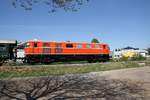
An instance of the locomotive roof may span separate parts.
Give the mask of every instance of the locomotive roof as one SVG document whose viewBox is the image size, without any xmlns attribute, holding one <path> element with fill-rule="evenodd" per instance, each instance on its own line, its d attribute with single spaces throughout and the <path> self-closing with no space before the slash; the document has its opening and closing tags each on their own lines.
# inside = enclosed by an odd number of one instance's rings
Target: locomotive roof
<svg viewBox="0 0 150 100">
<path fill-rule="evenodd" d="M 58 41 L 60 42 L 54 41 L 48 41 L 36 40 L 30 40 L 27 42 L 45 42 L 58 43 L 82 43 L 91 44 L 93 43 L 85 42 L 76 42 L 64 41 Z M 107 44 L 105 43 L 95 43 L 98 44 Z"/>
</svg>

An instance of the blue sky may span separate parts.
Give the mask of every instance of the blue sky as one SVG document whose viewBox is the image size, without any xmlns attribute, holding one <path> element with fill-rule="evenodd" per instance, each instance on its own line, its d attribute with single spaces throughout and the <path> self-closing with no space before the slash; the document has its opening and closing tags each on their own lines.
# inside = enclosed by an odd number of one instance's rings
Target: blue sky
<svg viewBox="0 0 150 100">
<path fill-rule="evenodd" d="M 86 42 L 90 42 L 92 38 L 96 38 L 103 42 L 108 43 L 111 49 L 124 47 L 129 46 L 137 47 L 142 48 L 147 48 L 150 44 L 150 0 L 92 0 L 88 3 L 83 5 L 78 12 L 66 12 L 59 9 L 56 13 L 50 14 L 48 12 L 48 8 L 45 6 L 34 6 L 32 11 L 26 11 L 21 8 L 13 8 L 11 4 L 11 0 L 1 0 L 0 5 L 0 39 L 16 39 L 20 41 L 25 41 L 37 38 L 37 39 L 49 41 L 65 41 Z"/>
</svg>

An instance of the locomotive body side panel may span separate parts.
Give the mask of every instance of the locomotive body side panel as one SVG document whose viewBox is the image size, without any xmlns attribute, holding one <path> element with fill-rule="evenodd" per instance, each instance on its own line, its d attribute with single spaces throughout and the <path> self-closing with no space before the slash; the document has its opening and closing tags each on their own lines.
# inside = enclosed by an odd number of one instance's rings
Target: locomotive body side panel
<svg viewBox="0 0 150 100">
<path fill-rule="evenodd" d="M 108 60 L 109 58 L 109 48 L 107 44 L 88 43 L 84 43 L 70 42 L 51 42 L 33 41 L 29 41 L 28 43 L 29 45 L 23 50 L 25 50 L 25 54 L 28 61 L 32 61 L 32 60 L 36 62 L 42 62 L 58 61 L 69 60 L 90 60 L 94 59 L 101 60 Z"/>
</svg>

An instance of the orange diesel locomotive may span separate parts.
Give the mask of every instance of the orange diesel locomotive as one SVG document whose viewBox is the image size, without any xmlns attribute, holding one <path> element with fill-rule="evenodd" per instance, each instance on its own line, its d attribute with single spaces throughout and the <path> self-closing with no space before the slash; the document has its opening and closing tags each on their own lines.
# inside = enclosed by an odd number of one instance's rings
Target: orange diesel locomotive
<svg viewBox="0 0 150 100">
<path fill-rule="evenodd" d="M 25 56 L 27 63 L 48 63 L 60 61 L 74 61 L 72 60 L 78 61 L 76 60 L 83 61 L 94 62 L 101 61 L 105 61 L 109 60 L 109 48 L 108 44 L 91 43 L 87 43 L 71 42 L 54 42 L 36 41 L 29 41 L 26 43 L 26 47 L 24 48 L 25 54 Z"/>
</svg>

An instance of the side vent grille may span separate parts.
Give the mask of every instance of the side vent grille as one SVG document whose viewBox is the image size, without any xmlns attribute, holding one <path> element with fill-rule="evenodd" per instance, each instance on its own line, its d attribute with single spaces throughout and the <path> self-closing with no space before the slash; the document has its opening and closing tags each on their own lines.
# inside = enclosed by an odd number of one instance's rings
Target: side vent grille
<svg viewBox="0 0 150 100">
<path fill-rule="evenodd" d="M 49 49 L 51 48 L 43 48 L 43 53 L 49 54 L 51 50 Z"/>
<path fill-rule="evenodd" d="M 56 53 L 62 53 L 62 49 L 60 48 L 56 48 Z"/>
</svg>

